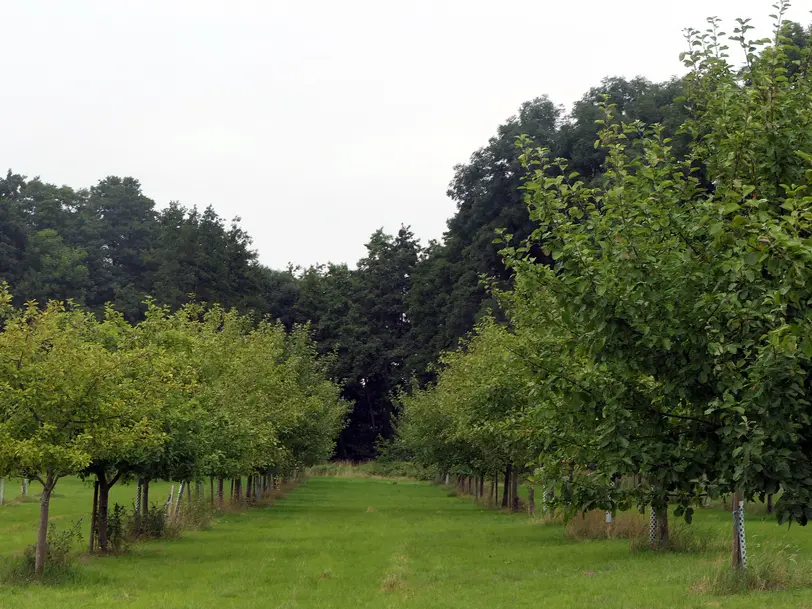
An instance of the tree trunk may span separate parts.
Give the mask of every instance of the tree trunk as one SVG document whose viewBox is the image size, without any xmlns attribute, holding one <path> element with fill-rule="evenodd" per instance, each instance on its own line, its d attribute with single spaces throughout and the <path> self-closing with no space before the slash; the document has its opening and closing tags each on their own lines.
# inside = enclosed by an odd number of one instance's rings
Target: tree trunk
<svg viewBox="0 0 812 609">
<path fill-rule="evenodd" d="M 479 491 L 480 498 L 484 497 L 485 480 L 485 476 L 484 474 L 480 476 L 479 480 L 480 492 Z"/>
<path fill-rule="evenodd" d="M 21 484 L 21 498 L 25 499 L 28 495 L 29 481 L 27 478 L 23 478 Z"/>
<path fill-rule="evenodd" d="M 92 553 L 95 549 L 95 543 L 97 536 L 97 523 L 98 509 L 99 487 L 99 482 L 97 479 L 94 483 L 93 502 L 90 525 L 89 552 Z"/>
<path fill-rule="evenodd" d="M 212 506 L 214 506 L 215 501 L 214 478 L 213 476 L 210 476 L 210 501 Z"/>
<path fill-rule="evenodd" d="M 108 530 L 109 495 L 110 485 L 106 479 L 106 474 L 102 473 L 99 478 L 99 496 L 98 501 L 97 524 L 99 550 L 106 553 L 109 549 Z"/>
<path fill-rule="evenodd" d="M 1 507 L 4 503 L 5 483 L 5 478 L 0 478 L 0 505 Z"/>
<path fill-rule="evenodd" d="M 495 478 L 491 480 L 489 498 L 489 503 L 491 504 L 495 503 L 495 499 L 497 496 L 497 492 L 496 488 L 498 484 L 497 479 Z"/>
<path fill-rule="evenodd" d="M 511 475 L 511 464 L 508 464 L 505 469 L 504 486 L 502 499 L 501 506 L 503 508 L 507 508 L 509 504 L 509 498 Z"/>
<path fill-rule="evenodd" d="M 772 515 L 773 511 L 773 494 L 768 494 L 767 497 L 767 513 Z M 0 498 L 0 504 L 2 504 L 2 500 Z"/>
<path fill-rule="evenodd" d="M 474 483 L 473 484 L 473 493 L 474 501 L 478 501 L 480 499 L 479 492 L 479 480 L 477 475 L 473 479 Z"/>
<path fill-rule="evenodd" d="M 120 476 L 120 472 L 116 474 L 108 481 L 107 474 L 103 467 L 97 467 L 95 471 L 99 485 L 99 492 L 97 518 L 97 524 L 99 548 L 103 553 L 108 551 L 108 527 L 109 495 L 110 489 L 115 485 Z"/>
<path fill-rule="evenodd" d="M 519 477 L 519 473 L 518 469 L 514 469 L 512 475 L 512 503 L 511 507 L 513 512 L 518 512 L 519 510 L 518 482 Z"/>
<path fill-rule="evenodd" d="M 46 556 L 47 556 L 47 539 L 49 510 L 51 495 L 57 479 L 52 469 L 47 472 L 46 478 L 43 482 L 43 488 L 40 500 L 40 517 L 38 530 L 35 560 L 35 575 L 40 578 L 43 574 Z"/>
<path fill-rule="evenodd" d="M 528 487 L 528 511 L 531 516 L 535 516 L 535 501 L 534 488 L 532 485 Z"/>
<path fill-rule="evenodd" d="M 223 507 L 224 497 L 224 478 L 220 475 L 218 478 L 217 494 L 218 498 L 218 507 L 221 508 Z"/>
<path fill-rule="evenodd" d="M 246 487 L 246 499 L 250 502 L 253 496 L 253 489 L 252 485 L 253 477 L 254 476 L 251 475 L 247 476 Z"/>
<path fill-rule="evenodd" d="M 141 478 L 138 478 L 135 502 L 135 507 L 134 509 L 136 518 L 140 518 L 141 514 L 142 500 L 142 489 L 143 483 Z"/>
<path fill-rule="evenodd" d="M 143 478 L 143 499 L 142 504 L 144 513 L 148 515 L 150 511 L 149 498 L 149 486 L 150 482 L 149 478 Z"/>
</svg>

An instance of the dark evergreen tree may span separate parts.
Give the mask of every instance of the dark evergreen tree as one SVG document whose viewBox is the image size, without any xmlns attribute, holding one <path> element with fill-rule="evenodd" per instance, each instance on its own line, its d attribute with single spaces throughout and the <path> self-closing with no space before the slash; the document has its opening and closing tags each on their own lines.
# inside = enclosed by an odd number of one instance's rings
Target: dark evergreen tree
<svg viewBox="0 0 812 609">
<path fill-rule="evenodd" d="M 102 268 L 109 273 L 109 285 L 97 284 L 97 301 L 88 304 L 98 306 L 106 302 L 113 302 L 131 320 L 137 320 L 144 310 L 143 303 L 152 290 L 152 281 L 157 265 L 155 250 L 158 234 L 154 201 L 142 195 L 140 183 L 136 179 L 109 176 L 90 189 L 88 207 L 99 224 L 99 236 Z"/>
</svg>

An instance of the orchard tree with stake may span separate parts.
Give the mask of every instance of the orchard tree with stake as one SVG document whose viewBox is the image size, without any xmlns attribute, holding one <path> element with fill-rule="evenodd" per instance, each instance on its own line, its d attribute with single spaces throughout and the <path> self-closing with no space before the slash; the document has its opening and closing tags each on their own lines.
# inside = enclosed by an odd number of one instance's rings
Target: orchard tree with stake
<svg viewBox="0 0 812 609">
<path fill-rule="evenodd" d="M 565 160 L 521 137 L 518 141 L 527 178 L 523 187 L 534 228 L 529 237 L 502 250 L 514 281 L 513 289 L 497 294 L 509 324 L 498 333 L 484 324 L 471 342 L 445 359 L 434 386 L 405 398 L 398 439 L 421 461 L 454 470 L 493 454 L 488 442 L 506 432 L 494 446 L 506 447 L 519 440 L 535 462 L 534 481 L 555 492 L 551 502 L 571 513 L 596 509 L 611 511 L 650 506 L 659 521 L 656 545 L 667 547 L 669 505 L 690 523 L 696 503 L 708 497 L 760 498 L 783 491 L 775 507 L 779 520 L 806 524 L 812 512 L 809 399 L 812 378 L 812 81 L 810 48 L 783 19 L 788 4 L 778 4 L 773 38 L 750 42 L 748 21 L 742 19 L 729 38 L 711 18 L 705 32 L 689 31 L 684 105 L 688 117 L 672 139 L 662 125 L 630 120 L 607 98 L 595 145 L 604 160 L 600 175 L 582 176 Z M 731 64 L 729 46 L 743 49 L 744 67 Z M 516 382 L 503 373 L 500 361 L 516 371 Z M 478 356 L 477 341 L 491 346 Z"/>
<path fill-rule="evenodd" d="M 748 23 L 741 20 L 732 38 L 743 46 L 747 61 L 742 70 L 732 66 L 716 19 L 704 33 L 689 31 L 687 102 L 693 116 L 681 128 L 694 140 L 687 157 L 678 155 L 660 126 L 618 122 L 610 104 L 597 145 L 607 150 L 606 170 L 601 184 L 590 187 L 560 159 L 550 160 L 547 151 L 526 147 L 524 162 L 535 171 L 524 187 L 537 228 L 522 249 L 506 251 L 520 280 L 536 285 L 535 293 L 551 297 L 566 332 L 605 380 L 575 394 L 584 404 L 578 429 L 588 429 L 598 445 L 599 472 L 607 479 L 616 475 L 641 476 L 645 482 L 631 490 L 629 499 L 663 513 L 670 501 L 689 520 L 698 497 L 739 493 L 747 499 L 784 489 L 776 508 L 780 519 L 806 523 L 810 515 L 812 467 L 805 443 L 811 432 L 808 421 L 812 320 L 808 309 L 812 296 L 812 200 L 809 190 L 812 173 L 812 79 L 808 47 L 792 64 L 781 18 L 787 4 L 781 4 L 773 40 L 747 41 Z M 556 262 L 552 269 L 533 264 L 530 248 L 541 244 Z M 580 509 L 598 508 L 592 492 L 571 498 Z"/>
</svg>

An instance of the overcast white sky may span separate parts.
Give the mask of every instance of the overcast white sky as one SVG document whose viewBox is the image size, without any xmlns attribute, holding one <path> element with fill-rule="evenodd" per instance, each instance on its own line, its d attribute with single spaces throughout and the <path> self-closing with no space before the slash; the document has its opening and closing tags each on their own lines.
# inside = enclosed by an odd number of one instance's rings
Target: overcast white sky
<svg viewBox="0 0 812 609">
<path fill-rule="evenodd" d="M 265 264 L 273 267 L 331 261 L 355 263 L 370 233 L 381 226 L 390 231 L 408 223 L 421 239 L 440 238 L 455 205 L 444 195 L 455 164 L 466 160 L 522 102 L 545 93 L 567 106 L 607 74 L 662 80 L 683 71 L 677 55 L 684 49 L 683 27 L 702 26 L 708 14 L 731 20 L 742 15 L 767 28 L 772 0 L 501 0 L 220 0 L 0 0 L 3 31 L 0 41 L 0 168 L 76 187 L 89 186 L 106 175 L 134 175 L 160 207 L 175 199 L 188 206 L 212 204 L 222 217 L 240 216 Z M 789 17 L 807 23 L 811 2 L 798 0 Z"/>
</svg>

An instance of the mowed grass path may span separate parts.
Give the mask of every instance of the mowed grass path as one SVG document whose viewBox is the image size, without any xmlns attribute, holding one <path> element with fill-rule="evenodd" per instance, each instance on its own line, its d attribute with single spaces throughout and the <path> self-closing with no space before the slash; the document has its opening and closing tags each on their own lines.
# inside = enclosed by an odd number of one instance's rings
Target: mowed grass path
<svg viewBox="0 0 812 609">
<path fill-rule="evenodd" d="M 714 555 L 631 553 L 625 541 L 573 541 L 565 538 L 560 525 L 532 525 L 525 516 L 499 513 L 447 495 L 444 489 L 423 483 L 353 478 L 311 478 L 271 507 L 221 517 L 211 530 L 187 533 L 181 540 L 143 543 L 124 556 L 90 559 L 84 567 L 81 581 L 57 587 L 0 587 L 0 607 L 14 609 L 121 607 L 177 609 L 355 608 L 570 608 L 599 607 L 603 609 L 812 607 L 812 589 L 719 597 L 695 595 L 689 589 L 710 568 Z M 0 508 L 0 556 L 15 552 L 32 538 L 36 503 Z M 805 529 L 779 530 L 774 523 L 750 521 L 751 546 L 767 534 L 775 541 L 810 547 Z M 73 480 L 53 503 L 57 514 L 60 501 L 73 506 L 71 493 L 88 493 Z M 704 513 L 705 521 L 726 526 L 727 515 Z M 30 511 L 28 527 L 20 527 L 25 512 Z M 125 498 L 127 487 L 118 491 Z"/>
</svg>

